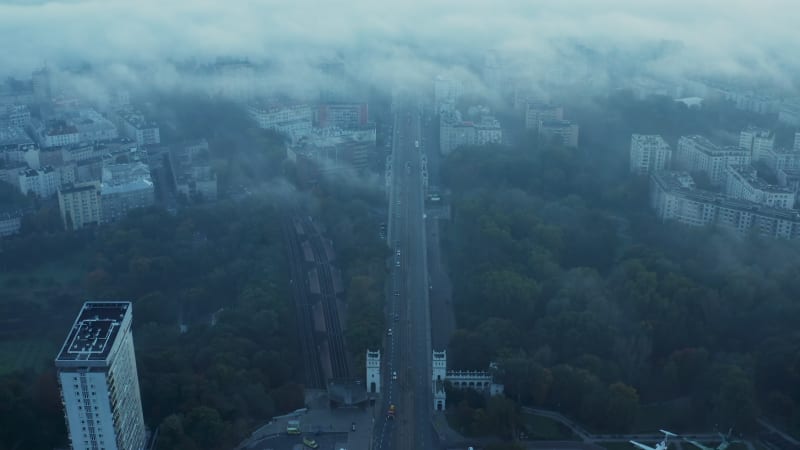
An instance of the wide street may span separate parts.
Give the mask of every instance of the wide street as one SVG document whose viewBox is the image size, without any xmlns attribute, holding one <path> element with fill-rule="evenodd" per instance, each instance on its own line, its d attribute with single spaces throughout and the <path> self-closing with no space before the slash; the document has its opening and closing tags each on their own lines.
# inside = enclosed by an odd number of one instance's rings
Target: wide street
<svg viewBox="0 0 800 450">
<path fill-rule="evenodd" d="M 432 410 L 431 383 L 431 336 L 424 207 L 423 170 L 420 125 L 421 118 L 418 111 L 408 108 L 397 113 L 394 120 L 389 197 L 389 231 L 387 240 L 392 250 L 390 287 L 387 311 L 388 327 L 384 349 L 382 411 L 387 412 L 391 404 L 396 406 L 396 416 L 393 420 L 384 416 L 375 427 L 375 448 L 403 450 L 407 449 L 432 450 L 436 448 L 430 419 Z"/>
</svg>

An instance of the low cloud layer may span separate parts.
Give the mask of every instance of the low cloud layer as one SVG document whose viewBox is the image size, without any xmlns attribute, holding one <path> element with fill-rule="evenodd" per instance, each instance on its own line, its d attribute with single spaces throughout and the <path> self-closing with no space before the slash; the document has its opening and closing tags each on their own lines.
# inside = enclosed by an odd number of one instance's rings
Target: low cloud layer
<svg viewBox="0 0 800 450">
<path fill-rule="evenodd" d="M 0 4 L 0 71 L 21 77 L 46 63 L 52 67 L 66 67 L 85 62 L 117 79 L 133 82 L 143 78 L 175 83 L 172 64 L 191 60 L 203 63 L 225 55 L 270 63 L 289 80 L 313 76 L 303 69 L 326 58 L 346 57 L 366 80 L 374 83 L 421 79 L 477 61 L 490 50 L 497 54 L 501 64 L 521 75 L 536 77 L 558 77 L 567 72 L 581 76 L 606 76 L 615 70 L 679 78 L 686 75 L 735 78 L 774 83 L 784 88 L 792 86 L 800 65 L 800 56 L 794 50 L 800 47 L 800 4 L 795 0 L 563 0 L 459 0 L 388 2 L 370 0 L 332 1 L 310 0 L 233 2 L 190 0 L 71 0 L 47 2 L 17 0 Z"/>
</svg>

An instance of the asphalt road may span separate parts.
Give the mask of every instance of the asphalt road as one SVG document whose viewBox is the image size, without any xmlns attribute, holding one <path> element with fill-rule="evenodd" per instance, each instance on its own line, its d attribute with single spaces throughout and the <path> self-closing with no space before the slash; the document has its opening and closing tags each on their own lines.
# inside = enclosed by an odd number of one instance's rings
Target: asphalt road
<svg viewBox="0 0 800 450">
<path fill-rule="evenodd" d="M 392 167 L 389 194 L 389 223 L 388 243 L 392 250 L 390 286 L 387 305 L 388 325 L 392 330 L 391 335 L 387 330 L 383 354 L 382 419 L 376 423 L 374 449 L 431 450 L 436 449 L 431 420 L 432 404 L 431 381 L 431 336 L 425 225 L 421 154 L 421 117 L 416 110 L 398 111 L 394 121 L 391 163 Z M 393 420 L 385 416 L 391 404 L 396 406 L 396 414 Z"/>
</svg>

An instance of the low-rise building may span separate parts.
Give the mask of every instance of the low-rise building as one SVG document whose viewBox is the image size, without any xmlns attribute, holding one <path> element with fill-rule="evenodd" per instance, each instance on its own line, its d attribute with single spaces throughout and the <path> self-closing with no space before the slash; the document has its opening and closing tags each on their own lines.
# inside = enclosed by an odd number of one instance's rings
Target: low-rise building
<svg viewBox="0 0 800 450">
<path fill-rule="evenodd" d="M 488 110 L 484 109 L 483 113 L 479 114 L 476 121 L 468 120 L 463 120 L 459 111 L 443 111 L 440 116 L 440 149 L 443 154 L 447 154 L 458 147 L 470 145 L 482 145 L 502 142 L 503 137 L 501 125 L 496 118 L 488 114 Z"/>
<path fill-rule="evenodd" d="M 124 163 L 110 163 L 104 165 L 100 189 L 101 197 L 101 222 L 106 223 L 115 221 L 123 217 L 131 209 L 153 206 L 155 199 L 154 186 L 148 165 L 141 161 Z"/>
<path fill-rule="evenodd" d="M 540 140 L 557 142 L 568 147 L 577 147 L 579 139 L 579 126 L 567 120 L 546 120 L 539 123 L 538 135 Z"/>
<path fill-rule="evenodd" d="M 533 102 L 527 102 L 525 110 L 525 125 L 526 129 L 535 130 L 538 132 L 540 123 L 544 121 L 558 121 L 563 120 L 563 106 L 555 105 L 549 103 Z"/>
<path fill-rule="evenodd" d="M 54 119 L 43 122 L 33 119 L 31 121 L 31 128 L 38 143 L 41 148 L 50 148 L 76 144 L 80 143 L 80 134 L 77 128 L 73 125 L 61 119 Z"/>
<path fill-rule="evenodd" d="M 27 105 L 11 104 L 12 105 L 0 106 L 0 128 L 13 127 L 25 128 L 30 125 L 31 116 Z"/>
<path fill-rule="evenodd" d="M 96 225 L 100 223 L 101 219 L 101 199 L 99 182 L 91 182 L 89 183 L 71 185 L 58 190 L 59 209 L 64 226 L 66 230 L 75 230 L 83 228 L 90 225 Z"/>
<path fill-rule="evenodd" d="M 343 129 L 359 128 L 367 125 L 369 121 L 368 107 L 367 103 L 325 103 L 319 105 L 316 115 L 316 123 L 319 128 L 335 127 Z"/>
<path fill-rule="evenodd" d="M 733 230 L 740 235 L 746 235 L 753 232 L 766 236 L 790 239 L 800 238 L 800 213 L 794 210 L 775 208 L 746 200 L 728 198 L 724 195 L 696 188 L 690 175 L 686 172 L 655 172 L 651 176 L 650 202 L 660 220 L 672 220 L 692 226 L 717 226 Z"/>
<path fill-rule="evenodd" d="M 751 164 L 751 152 L 747 149 L 736 147 L 719 147 L 704 137 L 694 135 L 681 137 L 678 142 L 675 162 L 676 168 L 692 172 L 702 172 L 707 175 L 711 184 L 721 186 L 725 182 L 728 166 L 746 166 Z"/>
<path fill-rule="evenodd" d="M 781 122 L 791 126 L 800 126 L 800 99 L 794 99 L 783 102 L 780 107 L 778 119 Z"/>
<path fill-rule="evenodd" d="M 436 113 L 451 113 L 456 111 L 456 104 L 463 91 L 463 85 L 460 80 L 453 79 L 440 75 L 434 81 L 434 107 Z"/>
<path fill-rule="evenodd" d="M 40 151 L 38 146 L 34 143 L 21 127 L 8 127 L 6 128 L 0 128 L 0 160 L 8 162 L 21 162 L 27 164 L 29 168 L 38 169 L 40 166 Z"/>
<path fill-rule="evenodd" d="M 14 211 L 12 212 L 0 212 L 0 238 L 20 233 L 22 222 L 23 211 Z"/>
<path fill-rule="evenodd" d="M 474 145 L 476 141 L 476 130 L 473 123 L 462 120 L 461 115 L 458 111 L 448 111 L 442 110 L 440 117 L 440 149 L 442 153 L 446 155 L 458 147 L 468 145 Z"/>
<path fill-rule="evenodd" d="M 147 121 L 145 117 L 141 112 L 130 107 L 116 111 L 113 116 L 120 130 L 122 130 L 123 134 L 140 146 L 156 145 L 160 143 L 160 130 L 157 124 L 151 121 Z"/>
<path fill-rule="evenodd" d="M 309 105 L 301 103 L 256 102 L 248 105 L 248 112 L 260 128 L 273 130 L 286 136 L 292 144 L 296 143 L 302 138 L 311 134 L 313 114 Z"/>
<path fill-rule="evenodd" d="M 502 143 L 503 136 L 500 122 L 492 116 L 485 115 L 480 118 L 480 120 L 474 123 L 475 131 L 475 141 L 476 145 L 494 144 Z"/>
<path fill-rule="evenodd" d="M 287 154 L 289 160 L 295 162 L 302 178 L 308 182 L 314 182 L 319 176 L 349 170 L 361 171 L 368 167 L 369 157 L 375 151 L 376 139 L 376 129 L 373 123 L 361 129 L 351 130 L 344 130 L 337 128 L 315 129 L 312 134 L 302 139 L 296 144 L 289 147 Z"/>
<path fill-rule="evenodd" d="M 207 141 L 204 139 L 187 143 L 172 147 L 168 154 L 175 190 L 189 199 L 199 198 L 212 201 L 217 199 L 218 193 L 217 177 L 210 163 L 209 150 Z"/>
<path fill-rule="evenodd" d="M 775 185 L 770 184 L 758 177 L 757 170 L 751 166 L 728 166 L 727 171 L 727 178 L 725 188 L 725 192 L 729 198 L 747 200 L 752 202 L 777 208 L 790 209 L 794 208 L 795 192 L 788 187 Z"/>
<path fill-rule="evenodd" d="M 782 148 L 767 150 L 764 160 L 765 164 L 773 170 L 775 171 L 784 170 L 800 170 L 800 151 L 798 151 Z"/>
<path fill-rule="evenodd" d="M 669 167 L 672 155 L 672 150 L 668 143 L 659 135 L 649 135 L 633 134 L 631 139 L 630 156 L 630 169 L 631 173 L 642 174 L 663 170 Z"/>
<path fill-rule="evenodd" d="M 59 171 L 50 166 L 46 166 L 39 169 L 30 169 L 21 171 L 18 176 L 18 185 L 22 194 L 26 195 L 31 192 L 40 197 L 45 198 L 49 197 L 55 194 L 60 185 L 61 175 Z"/>
<path fill-rule="evenodd" d="M 80 143 L 89 143 L 112 140 L 118 138 L 118 134 L 117 127 L 109 120 L 93 109 L 82 109 L 69 115 L 68 121 L 78 130 Z"/>
</svg>

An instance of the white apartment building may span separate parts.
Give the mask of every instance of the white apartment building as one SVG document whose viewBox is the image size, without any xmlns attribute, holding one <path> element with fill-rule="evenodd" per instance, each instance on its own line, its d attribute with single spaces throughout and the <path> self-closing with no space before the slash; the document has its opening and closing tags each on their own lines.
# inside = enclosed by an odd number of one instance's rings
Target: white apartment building
<svg viewBox="0 0 800 450">
<path fill-rule="evenodd" d="M 78 130 L 75 126 L 67 124 L 56 125 L 40 128 L 40 133 L 39 135 L 41 147 L 46 148 L 55 147 L 78 144 L 81 140 L 81 136 Z"/>
<path fill-rule="evenodd" d="M 501 125 L 497 119 L 492 116 L 483 115 L 480 120 L 474 124 L 475 130 L 475 141 L 476 145 L 494 144 L 502 143 L 503 138 Z"/>
<path fill-rule="evenodd" d="M 558 121 L 563 120 L 563 107 L 546 103 L 529 102 L 526 104 L 525 115 L 525 128 L 538 131 L 540 123 L 544 121 L 548 122 L 553 121 Z"/>
<path fill-rule="evenodd" d="M 538 135 L 540 140 L 558 142 L 567 147 L 577 147 L 579 138 L 579 125 L 566 120 L 539 121 Z"/>
<path fill-rule="evenodd" d="M 76 114 L 70 117 L 70 121 L 78 131 L 80 142 L 87 143 L 117 139 L 118 135 L 117 127 L 109 120 L 93 109 L 83 109 Z"/>
<path fill-rule="evenodd" d="M 91 301 L 84 303 L 55 361 L 70 443 L 73 450 L 143 450 L 146 445 L 146 431 L 143 417 L 134 346 L 131 330 L 132 316 L 132 306 L 130 302 Z"/>
<path fill-rule="evenodd" d="M 796 152 L 800 152 L 800 132 L 796 132 L 794 137 L 793 150 Z"/>
<path fill-rule="evenodd" d="M 0 108 L 0 127 L 17 127 L 24 128 L 30 124 L 31 115 L 27 105 L 10 104 Z"/>
<path fill-rule="evenodd" d="M 792 239 L 800 238 L 800 213 L 793 210 L 774 208 L 745 200 L 727 198 L 723 195 L 712 192 L 695 189 L 691 176 L 685 172 L 655 172 L 651 177 L 650 202 L 660 220 L 672 220 L 692 226 L 719 226 L 733 230 L 741 236 L 753 232 L 770 237 Z"/>
<path fill-rule="evenodd" d="M 757 177 L 757 170 L 749 166 L 728 166 L 725 193 L 731 198 L 745 200 L 775 208 L 792 209 L 795 203 L 795 192 L 789 188 L 781 186 L 772 185 Z"/>
<path fill-rule="evenodd" d="M 109 223 L 119 219 L 132 209 L 152 206 L 155 201 L 154 185 L 148 165 L 141 162 L 113 164 L 105 165 L 102 170 L 102 181 L 100 187 L 101 198 L 100 202 L 101 210 L 101 223 Z"/>
<path fill-rule="evenodd" d="M 0 213 L 0 238 L 16 234 L 20 231 L 23 213 L 20 210 L 15 212 L 10 212 Z"/>
<path fill-rule="evenodd" d="M 461 81 L 445 77 L 440 75 L 434 81 L 434 105 L 436 113 L 449 112 L 454 112 L 456 108 L 456 104 L 463 91 L 463 86 Z"/>
<path fill-rule="evenodd" d="M 764 160 L 767 166 L 776 171 L 783 170 L 795 171 L 800 170 L 800 151 L 779 148 L 767 151 Z"/>
<path fill-rule="evenodd" d="M 17 127 L 0 128 L 0 160 L 8 162 L 21 162 L 27 164 L 28 168 L 38 169 L 40 166 L 40 151 L 38 147 L 28 136 L 22 128 Z"/>
<path fill-rule="evenodd" d="M 792 100 L 786 101 L 781 104 L 778 118 L 780 122 L 794 127 L 800 126 L 800 100 L 796 99 Z"/>
<path fill-rule="evenodd" d="M 117 125 L 126 137 L 136 142 L 138 146 L 152 145 L 156 145 L 160 143 L 160 129 L 156 123 L 146 121 L 144 115 L 140 112 L 131 108 L 127 107 L 118 111 L 112 115 Z"/>
<path fill-rule="evenodd" d="M 472 123 L 461 120 L 461 114 L 457 111 L 451 112 L 443 112 L 440 116 L 440 147 L 442 154 L 447 154 L 458 147 L 466 145 L 474 145 L 476 141 L 476 130 Z"/>
<path fill-rule="evenodd" d="M 310 134 L 312 129 L 313 114 L 309 105 L 303 104 L 289 104 L 287 105 L 275 103 L 253 103 L 248 106 L 248 111 L 250 115 L 256 122 L 260 128 L 273 130 L 285 135 L 289 138 L 292 144 L 296 143 L 300 139 Z"/>
<path fill-rule="evenodd" d="M 706 174 L 713 185 L 721 185 L 725 182 L 727 167 L 731 165 L 743 166 L 751 164 L 750 151 L 736 147 L 725 147 L 721 148 L 702 136 L 693 135 L 681 137 L 678 141 L 675 164 L 676 168 L 692 172 L 702 172 Z"/>
<path fill-rule="evenodd" d="M 631 139 L 630 154 L 630 169 L 631 173 L 640 174 L 650 173 L 666 169 L 670 164 L 672 156 L 672 149 L 660 135 L 647 135 L 633 134 Z"/>
<path fill-rule="evenodd" d="M 30 169 L 20 172 L 18 176 L 18 185 L 22 194 L 26 195 L 31 192 L 42 198 L 46 198 L 55 194 L 60 185 L 60 172 L 49 165 L 39 169 Z"/>
<path fill-rule="evenodd" d="M 80 229 L 88 225 L 96 225 L 100 223 L 101 219 L 101 200 L 99 183 L 94 182 L 71 186 L 58 190 L 59 207 L 62 221 L 66 230 L 75 230 Z"/>
<path fill-rule="evenodd" d="M 743 148 L 751 152 L 751 161 L 759 161 L 766 158 L 768 152 L 774 148 L 774 144 L 775 136 L 773 132 L 755 127 L 750 126 L 740 133 L 739 147 Z"/>
</svg>

